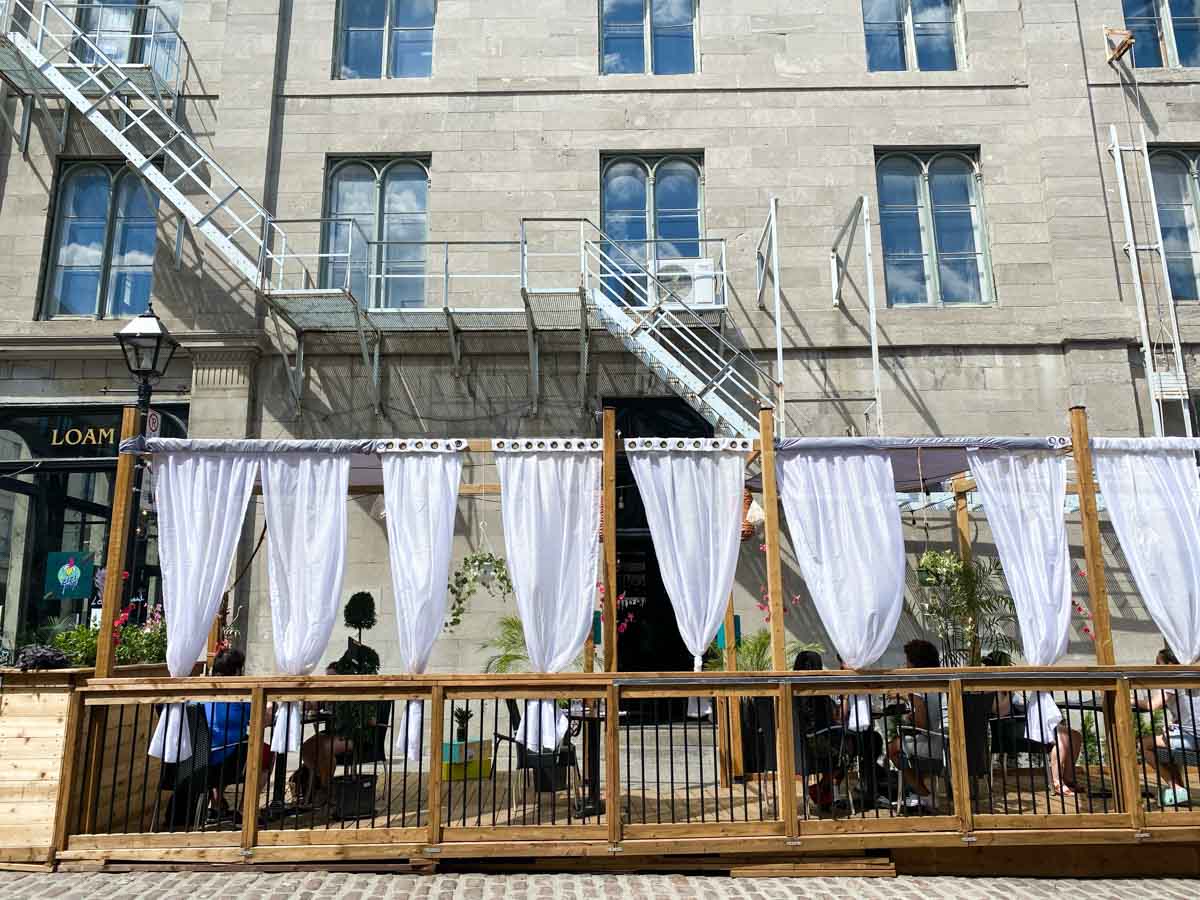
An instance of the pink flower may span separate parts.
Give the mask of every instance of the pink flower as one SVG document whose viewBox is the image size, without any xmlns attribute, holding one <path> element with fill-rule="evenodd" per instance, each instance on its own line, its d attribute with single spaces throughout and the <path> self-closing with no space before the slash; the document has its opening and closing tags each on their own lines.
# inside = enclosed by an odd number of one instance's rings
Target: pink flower
<svg viewBox="0 0 1200 900">
<path fill-rule="evenodd" d="M 623 622 L 617 625 L 617 629 L 619 633 L 624 633 L 627 629 L 627 623 Z"/>
<path fill-rule="evenodd" d="M 766 543 L 762 543 L 759 547 L 760 552 L 764 552 L 763 553 L 767 552 L 767 545 Z"/>
</svg>

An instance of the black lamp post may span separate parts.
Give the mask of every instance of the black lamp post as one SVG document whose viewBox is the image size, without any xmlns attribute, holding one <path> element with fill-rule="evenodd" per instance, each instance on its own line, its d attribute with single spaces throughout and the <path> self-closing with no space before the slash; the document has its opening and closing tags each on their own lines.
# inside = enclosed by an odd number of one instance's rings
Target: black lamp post
<svg viewBox="0 0 1200 900">
<path fill-rule="evenodd" d="M 114 334 L 121 347 L 128 369 L 138 383 L 137 402 L 139 413 L 139 432 L 144 435 L 147 422 L 153 388 L 166 372 L 179 346 L 148 303 L 147 310 Z M 126 566 L 130 576 L 128 585 L 132 597 L 138 588 L 137 574 L 139 567 L 137 554 L 139 537 L 143 536 L 141 492 L 143 480 L 143 467 L 139 464 L 135 469 L 133 486 L 134 502 L 133 511 L 135 526 L 129 529 L 126 546 Z"/>
<path fill-rule="evenodd" d="M 141 429 L 145 429 L 145 417 L 150 408 L 150 400 L 154 384 L 164 375 L 179 345 L 178 341 L 171 336 L 149 304 L 146 311 L 133 319 L 115 335 L 123 352 L 128 369 L 138 382 L 138 407 L 142 416 Z"/>
</svg>

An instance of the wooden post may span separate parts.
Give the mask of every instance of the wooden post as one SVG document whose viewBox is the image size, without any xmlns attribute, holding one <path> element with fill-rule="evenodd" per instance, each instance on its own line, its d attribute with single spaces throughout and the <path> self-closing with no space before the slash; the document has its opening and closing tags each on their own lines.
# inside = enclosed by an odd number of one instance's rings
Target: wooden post
<svg viewBox="0 0 1200 900">
<path fill-rule="evenodd" d="M 1072 445 L 1079 494 L 1087 579 L 1092 617 L 1097 662 L 1101 665 L 1115 665 L 1115 659 L 1096 499 L 1097 492 L 1092 460 L 1086 410 L 1082 405 L 1070 408 L 1070 421 Z"/>
<path fill-rule="evenodd" d="M 1144 831 L 1146 822 L 1146 811 L 1138 773 L 1137 752 L 1137 737 L 1131 703 L 1130 685 L 1127 678 L 1119 677 L 1116 682 L 1115 694 L 1106 694 L 1106 707 L 1110 714 L 1108 721 L 1115 722 L 1114 739 L 1109 742 L 1115 749 L 1123 811 L 1129 814 L 1132 828 L 1139 832 Z"/>
<path fill-rule="evenodd" d="M 950 751 L 951 780 L 953 787 L 955 813 L 959 821 L 959 829 L 965 836 L 973 831 L 973 817 L 971 783 L 966 750 L 967 737 L 965 724 L 964 697 L 961 679 L 952 679 L 950 683 L 949 699 Z"/>
<path fill-rule="evenodd" d="M 437 846 L 441 843 L 442 832 L 441 809 L 441 771 L 444 722 L 444 686 L 435 684 L 432 688 L 430 732 L 430 766 L 428 786 L 428 845 Z"/>
<path fill-rule="evenodd" d="M 261 686 L 252 688 L 250 721 L 248 732 L 248 743 L 245 773 L 242 819 L 242 850 L 251 851 L 257 843 L 258 829 L 258 805 L 262 771 L 262 763 L 266 710 L 265 689 Z"/>
<path fill-rule="evenodd" d="M 796 801 L 796 771 L 793 708 L 793 692 L 791 683 L 785 682 L 779 685 L 777 700 L 777 763 L 778 795 L 780 799 L 780 812 L 785 824 L 787 837 L 794 839 L 799 836 L 799 826 Z"/>
<path fill-rule="evenodd" d="M 67 841 L 72 829 L 71 817 L 78 806 L 79 793 L 81 789 L 77 775 L 79 759 L 81 755 L 80 740 L 82 721 L 85 715 L 85 708 L 79 690 L 72 690 L 68 702 L 66 729 L 63 745 L 63 754 L 55 809 L 54 834 L 51 849 L 51 861 L 57 852 L 66 848 Z"/>
<path fill-rule="evenodd" d="M 786 655 L 786 636 L 784 624 L 784 607 L 782 593 L 781 554 L 779 504 L 775 466 L 774 423 L 774 410 L 764 407 L 759 414 L 763 503 L 765 518 L 764 524 L 767 564 L 767 579 L 773 671 L 780 672 L 787 670 Z"/>
<path fill-rule="evenodd" d="M 132 518 L 134 473 L 138 460 L 134 453 L 120 453 L 117 465 L 105 567 L 106 575 L 104 584 L 95 669 L 95 678 L 107 678 L 112 676 L 115 655 L 112 634 L 124 589 L 123 573 L 129 530 Z M 140 429 L 140 411 L 135 407 L 126 407 L 122 412 L 121 441 L 138 436 Z"/>
<path fill-rule="evenodd" d="M 716 698 L 717 704 L 719 743 L 723 760 L 721 768 L 721 787 L 727 787 L 731 778 L 742 775 L 744 771 L 739 696 Z M 725 639 L 724 664 L 726 672 L 737 672 L 737 653 L 733 594 L 730 595 L 724 622 Z"/>
<path fill-rule="evenodd" d="M 616 847 L 622 839 L 622 812 L 620 806 L 619 733 L 619 692 L 615 683 L 610 683 L 606 690 L 605 715 L 605 760 L 606 802 L 605 811 L 607 816 L 608 836 L 609 844 Z"/>
<path fill-rule="evenodd" d="M 614 408 L 604 408 L 603 413 L 603 491 L 602 496 L 604 592 L 602 607 L 602 641 L 604 672 L 617 672 L 617 557 L 616 534 L 616 413 Z"/>
<path fill-rule="evenodd" d="M 967 499 L 968 495 L 966 491 L 955 491 L 955 518 L 957 547 L 960 557 L 964 565 L 970 563 L 972 555 L 968 504 Z"/>
<path fill-rule="evenodd" d="M 211 626 L 207 642 L 205 671 L 211 675 L 220 639 L 221 627 L 228 595 L 227 593 L 222 599 L 221 604 Z"/>
</svg>

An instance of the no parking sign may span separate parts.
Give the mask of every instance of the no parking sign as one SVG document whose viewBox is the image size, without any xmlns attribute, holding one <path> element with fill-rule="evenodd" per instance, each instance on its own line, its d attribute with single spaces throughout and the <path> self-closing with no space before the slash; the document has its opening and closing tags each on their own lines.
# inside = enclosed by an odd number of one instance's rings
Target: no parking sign
<svg viewBox="0 0 1200 900">
<path fill-rule="evenodd" d="M 161 413 L 152 409 L 147 412 L 145 427 L 145 435 L 148 437 L 156 437 L 160 436 L 162 420 Z"/>
</svg>

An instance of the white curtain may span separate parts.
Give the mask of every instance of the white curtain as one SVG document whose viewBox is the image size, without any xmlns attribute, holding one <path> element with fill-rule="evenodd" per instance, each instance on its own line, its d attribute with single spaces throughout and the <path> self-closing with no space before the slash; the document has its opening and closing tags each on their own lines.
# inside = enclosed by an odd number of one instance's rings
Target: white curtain
<svg viewBox="0 0 1200 900">
<path fill-rule="evenodd" d="M 534 441 L 497 441 L 494 446 L 501 489 L 501 512 L 509 572 L 512 579 L 531 670 L 552 673 L 565 670 L 580 652 L 592 623 L 592 612 L 595 605 L 599 539 L 601 457 L 597 442 L 541 439 Z M 554 749 L 564 737 L 568 722 L 551 700 L 527 703 L 516 737 L 528 746 Z"/>
<path fill-rule="evenodd" d="M 155 493 L 158 509 L 159 555 L 162 572 L 164 612 L 167 631 L 167 665 L 172 677 L 188 677 L 204 647 L 222 597 L 245 518 L 245 514 L 258 469 L 257 458 L 242 454 L 207 454 L 171 453 L 154 456 Z M 170 704 L 159 719 L 149 747 L 149 754 L 171 763 L 190 758 L 193 752 L 183 704 Z"/>
<path fill-rule="evenodd" d="M 381 456 L 390 564 L 395 604 L 398 645 L 402 671 L 411 674 L 423 674 L 446 616 L 449 571 L 462 466 L 461 456 L 455 452 L 433 452 L 425 453 L 386 453 Z M 404 746 L 410 761 L 420 759 L 423 701 L 409 700 L 397 731 L 397 747 Z"/>
<path fill-rule="evenodd" d="M 1194 449 L 1179 447 L 1158 439 L 1114 440 L 1093 439 L 1093 456 L 1101 492 L 1117 535 L 1146 608 L 1181 664 L 1191 664 L 1200 659 L 1200 498 Z"/>
<path fill-rule="evenodd" d="M 906 563 L 892 465 L 889 455 L 881 452 L 816 449 L 779 452 L 776 465 L 779 491 L 799 567 L 828 636 L 847 667 L 860 670 L 874 664 L 889 647 L 903 607 Z M 847 726 L 861 730 L 870 724 L 869 698 L 855 697 Z"/>
<path fill-rule="evenodd" d="M 695 671 L 701 671 L 704 653 L 715 638 L 727 610 L 738 559 L 744 491 L 745 456 L 742 452 L 727 449 L 661 450 L 653 441 L 626 441 L 628 457 L 645 510 L 662 578 L 676 616 L 679 632 L 693 658 Z"/>
<path fill-rule="evenodd" d="M 263 476 L 268 538 L 268 569 L 273 638 L 277 667 L 286 675 L 305 675 L 313 672 L 325 652 L 340 605 L 346 544 L 346 507 L 351 459 L 349 455 L 284 453 L 264 455 Z M 277 706 L 270 747 L 277 753 L 297 751 L 300 746 L 301 704 L 292 702 Z"/>
<path fill-rule="evenodd" d="M 1067 648 L 1071 610 L 1071 584 L 1067 534 L 1065 524 L 1066 458 L 1054 450 L 1012 451 L 968 448 L 968 461 L 992 531 L 1002 569 L 1015 606 L 1025 658 L 1033 666 L 1050 666 L 1059 660 Z M 1050 693 L 1039 692 L 1030 699 L 1025 737 L 1044 744 L 1051 743 L 1062 716 Z"/>
</svg>

